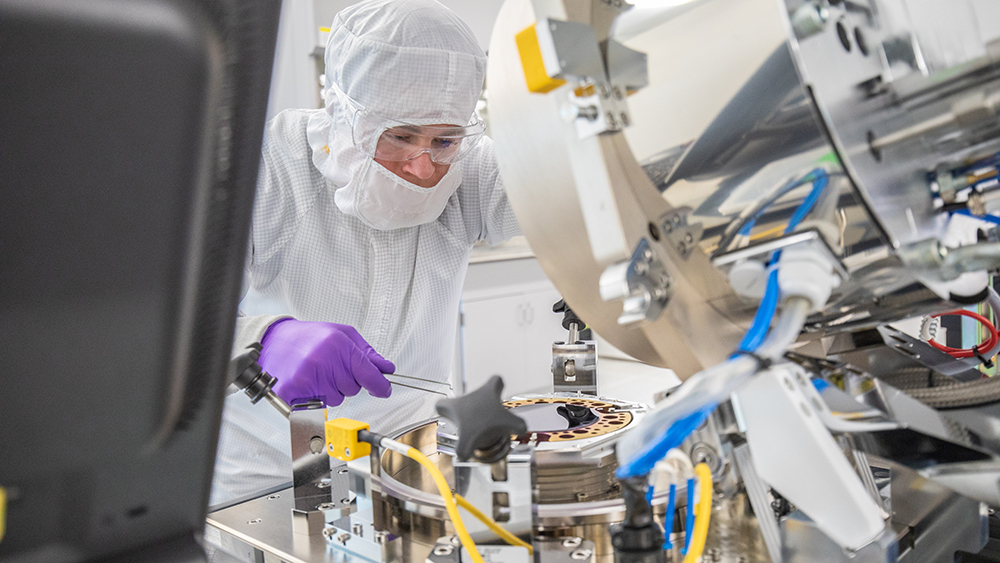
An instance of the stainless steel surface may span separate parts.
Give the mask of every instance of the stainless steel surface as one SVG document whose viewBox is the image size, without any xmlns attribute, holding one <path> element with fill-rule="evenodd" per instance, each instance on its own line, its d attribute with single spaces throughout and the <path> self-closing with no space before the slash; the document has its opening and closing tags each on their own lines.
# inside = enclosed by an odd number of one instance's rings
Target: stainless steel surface
<svg viewBox="0 0 1000 563">
<path fill-rule="evenodd" d="M 294 504 L 294 491 L 290 488 L 274 494 L 252 500 L 209 514 L 207 520 L 207 525 L 213 532 L 206 531 L 206 537 L 219 539 L 215 545 L 250 563 L 277 558 L 288 563 L 319 563 L 323 562 L 352 563 L 368 562 L 367 560 L 338 551 L 329 550 L 327 540 L 323 534 L 298 534 L 293 532 L 291 514 Z"/>
<path fill-rule="evenodd" d="M 759 477 L 754 469 L 749 448 L 745 443 L 733 448 L 733 458 L 744 484 L 747 497 L 752 509 L 759 528 L 759 533 L 772 563 L 781 563 L 782 542 L 778 522 L 772 509 L 768 494 L 769 488 Z"/>
<path fill-rule="evenodd" d="M 542 441 L 544 432 L 535 432 L 537 442 L 528 441 L 535 446 L 535 477 L 537 501 L 533 506 L 535 530 L 546 536 L 582 536 L 595 543 L 597 561 L 609 563 L 613 557 L 607 526 L 623 519 L 624 509 L 613 474 L 615 467 L 613 444 L 621 430 L 612 430 L 607 433 L 575 440 Z M 453 533 L 435 486 L 426 471 L 413 461 L 395 452 L 386 451 L 381 454 L 375 506 L 376 523 L 394 535 L 406 536 L 404 542 L 430 546 L 439 537 Z M 439 467 L 451 486 L 463 494 L 465 484 L 455 481 L 452 456 L 438 448 L 438 432 L 435 420 L 398 431 L 393 438 L 420 450 Z M 577 399 L 567 393 L 563 401 L 587 401 L 617 406 L 621 414 L 628 413 L 630 421 L 640 419 L 646 408 L 639 405 L 602 399 Z M 666 490 L 654 496 L 654 508 L 661 517 L 667 500 Z"/>
<path fill-rule="evenodd" d="M 737 298 L 706 257 L 779 236 L 789 216 L 811 190 L 810 174 L 824 174 L 829 181 L 823 200 L 801 227 L 819 230 L 850 276 L 811 325 L 831 332 L 868 326 L 949 307 L 947 291 L 896 255 L 897 246 L 945 237 L 946 214 L 937 213 L 925 173 L 997 150 L 991 95 L 1000 89 L 998 69 L 975 33 L 964 34 L 978 25 L 974 13 L 932 2 L 928 13 L 944 12 L 945 29 L 934 28 L 935 17 L 908 18 L 906 10 L 928 4 L 914 0 L 885 0 L 874 10 L 866 2 L 816 6 L 771 0 L 706 0 L 651 16 L 648 10 L 617 11 L 607 3 L 582 0 L 509 0 L 501 11 L 493 35 L 489 73 L 491 128 L 511 202 L 541 264 L 570 305 L 605 339 L 640 360 L 673 368 L 682 378 L 718 360 L 734 346 L 755 305 Z M 513 34 L 545 18 L 591 25 L 599 41 L 605 33 L 633 51 L 647 54 L 648 84 L 628 97 L 629 126 L 582 139 L 573 124 L 559 117 L 561 107 L 574 103 L 574 82 L 545 94 L 528 93 Z M 594 285 L 609 266 L 626 263 L 644 238 L 671 281 L 672 295 L 661 317 L 624 327 L 617 320 L 639 318 L 635 312 L 598 299 Z M 943 120 L 949 114 L 946 134 L 917 135 L 919 142 L 898 142 L 874 151 L 870 144 L 903 131 L 940 131 L 916 124 Z M 691 229 L 681 240 L 663 228 L 680 215 Z M 720 236 L 739 222 L 747 231 L 719 250 Z M 940 45 L 963 44 L 960 57 Z"/>
<path fill-rule="evenodd" d="M 559 393 L 572 393 L 577 392 L 596 397 L 599 393 L 597 366 L 597 353 L 595 341 L 580 341 L 571 338 L 575 332 L 571 329 L 570 334 L 571 339 L 567 343 L 555 342 L 552 346 L 552 364 L 551 369 L 553 380 L 553 391 Z"/>
<path fill-rule="evenodd" d="M 293 405 L 289 418 L 291 445 L 296 530 L 302 533 L 319 533 L 322 529 L 323 519 L 321 506 L 337 503 L 348 494 L 346 479 L 337 478 L 337 487 L 331 487 L 331 458 L 325 452 L 325 434 L 326 410 L 322 401 L 311 401 Z M 341 494 L 335 499 L 331 496 L 334 491 Z"/>
</svg>

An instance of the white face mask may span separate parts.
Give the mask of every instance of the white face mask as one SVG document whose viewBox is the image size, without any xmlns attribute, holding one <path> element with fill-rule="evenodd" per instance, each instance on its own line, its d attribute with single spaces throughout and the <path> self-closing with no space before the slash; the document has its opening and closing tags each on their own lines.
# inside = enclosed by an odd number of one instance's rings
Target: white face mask
<svg viewBox="0 0 1000 563">
<path fill-rule="evenodd" d="M 367 225 L 380 230 L 390 230 L 430 223 L 440 216 L 452 194 L 457 190 L 462 179 L 460 163 L 452 164 L 443 178 L 434 187 L 424 188 L 404 180 L 373 160 L 369 158 L 359 172 L 349 183 L 335 192 L 334 197 L 337 207 L 346 214 L 360 218 Z"/>
</svg>

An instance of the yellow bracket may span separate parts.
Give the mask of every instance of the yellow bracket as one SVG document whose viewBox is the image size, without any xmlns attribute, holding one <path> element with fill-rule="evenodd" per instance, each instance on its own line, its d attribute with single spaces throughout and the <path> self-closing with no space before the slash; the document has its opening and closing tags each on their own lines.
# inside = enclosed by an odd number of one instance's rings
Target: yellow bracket
<svg viewBox="0 0 1000 563">
<path fill-rule="evenodd" d="M 566 83 L 565 80 L 550 77 L 546 72 L 544 62 L 539 44 L 535 25 L 531 25 L 520 32 L 516 34 L 516 41 L 529 92 L 537 93 L 546 93 Z"/>
<path fill-rule="evenodd" d="M 358 436 L 360 430 L 369 430 L 369 424 L 345 418 L 338 418 L 325 422 L 325 435 L 327 447 L 327 452 L 330 456 L 343 461 L 349 461 L 369 455 L 372 447 L 366 442 L 359 441 Z"/>
</svg>

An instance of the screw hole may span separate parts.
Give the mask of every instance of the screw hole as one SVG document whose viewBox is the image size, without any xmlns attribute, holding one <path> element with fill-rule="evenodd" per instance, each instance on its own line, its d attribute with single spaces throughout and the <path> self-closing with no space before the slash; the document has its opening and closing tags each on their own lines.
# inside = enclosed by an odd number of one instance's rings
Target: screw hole
<svg viewBox="0 0 1000 563">
<path fill-rule="evenodd" d="M 660 241 L 660 232 L 658 227 L 653 223 L 649 221 L 648 228 L 651 237 L 656 241 Z"/>
<path fill-rule="evenodd" d="M 846 52 L 851 52 L 851 44 L 849 32 L 847 30 L 842 21 L 838 21 L 836 25 L 837 34 L 840 41 L 842 45 Z"/>
<path fill-rule="evenodd" d="M 867 57 L 869 54 L 869 49 L 864 35 L 862 31 L 859 27 L 854 27 L 854 33 L 855 43 L 857 44 L 858 48 L 862 55 Z"/>
</svg>

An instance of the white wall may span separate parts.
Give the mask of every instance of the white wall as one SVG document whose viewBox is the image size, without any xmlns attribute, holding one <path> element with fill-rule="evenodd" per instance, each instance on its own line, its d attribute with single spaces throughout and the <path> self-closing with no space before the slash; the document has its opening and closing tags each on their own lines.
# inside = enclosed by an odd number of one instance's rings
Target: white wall
<svg viewBox="0 0 1000 563">
<path fill-rule="evenodd" d="M 267 114 L 267 120 L 287 108 L 318 108 L 320 103 L 316 81 L 315 64 L 311 55 L 315 47 L 317 33 L 313 10 L 313 0 L 283 0 L 282 4 Z"/>
<path fill-rule="evenodd" d="M 335 14 L 341 9 L 355 2 L 348 0 L 283 0 L 267 116 L 269 119 L 284 109 L 295 108 L 314 108 L 322 105 L 318 95 L 317 68 L 312 54 L 317 46 L 321 47 L 319 27 L 329 27 Z M 443 4 L 451 9 L 468 24 L 475 34 L 482 48 L 487 50 L 494 21 L 504 0 L 442 0 Z"/>
</svg>

